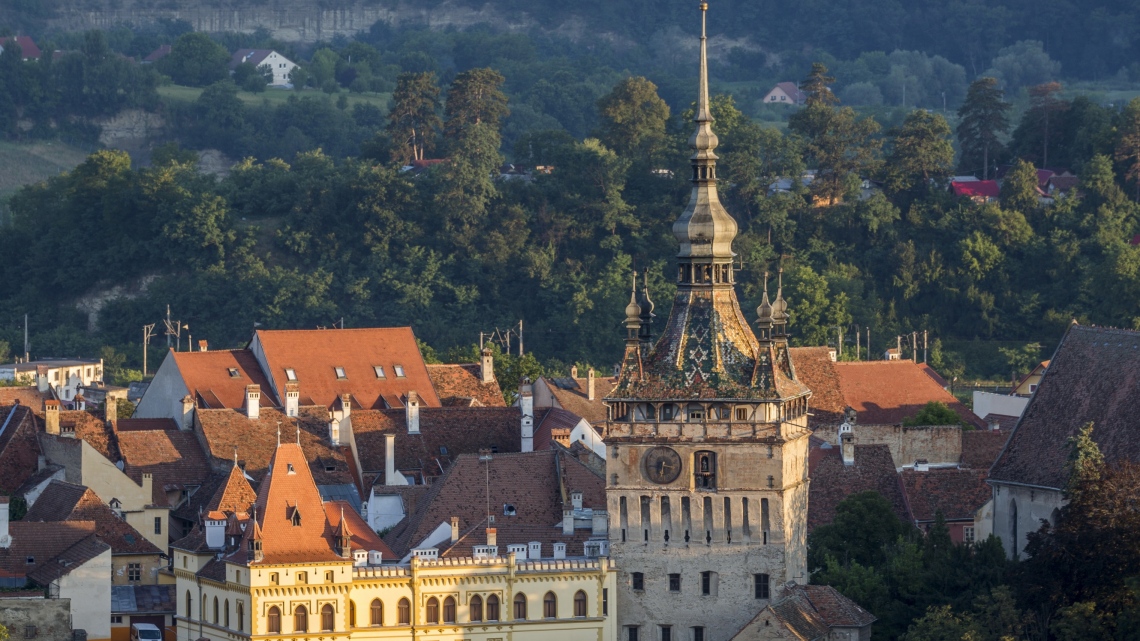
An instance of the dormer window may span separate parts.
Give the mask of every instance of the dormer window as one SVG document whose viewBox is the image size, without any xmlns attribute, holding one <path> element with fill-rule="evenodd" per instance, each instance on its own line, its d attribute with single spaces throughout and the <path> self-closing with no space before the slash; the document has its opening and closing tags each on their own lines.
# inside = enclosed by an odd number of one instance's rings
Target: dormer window
<svg viewBox="0 0 1140 641">
<path fill-rule="evenodd" d="M 228 370 L 229 376 L 232 378 L 241 378 L 238 368 L 234 367 L 230 367 Z"/>
<path fill-rule="evenodd" d="M 286 379 L 289 381 L 296 381 L 297 377 L 295 369 L 291 368 L 285 368 Z"/>
<path fill-rule="evenodd" d="M 293 526 L 298 527 L 301 525 L 301 519 L 298 508 L 294 507 L 290 516 L 290 521 Z"/>
<path fill-rule="evenodd" d="M 296 473 L 294 467 L 292 463 L 287 463 L 287 473 L 290 474 L 294 474 Z"/>
<path fill-rule="evenodd" d="M 705 412 L 702 406 L 696 404 L 692 404 L 687 407 L 688 422 L 698 422 L 704 420 Z"/>
<path fill-rule="evenodd" d="M 386 374 L 383 366 L 377 366 L 374 366 L 374 371 L 377 379 L 382 379 L 386 378 Z"/>
<path fill-rule="evenodd" d="M 28 556 L 26 559 L 26 563 L 27 565 L 31 565 L 35 564 L 35 557 L 33 556 Z"/>
<path fill-rule="evenodd" d="M 334 371 L 338 380 L 343 380 L 347 379 L 346 373 L 344 367 L 334 367 Z"/>
<path fill-rule="evenodd" d="M 404 369 L 402 365 L 394 365 L 393 368 L 396 376 L 400 378 L 405 377 L 405 373 Z"/>
</svg>

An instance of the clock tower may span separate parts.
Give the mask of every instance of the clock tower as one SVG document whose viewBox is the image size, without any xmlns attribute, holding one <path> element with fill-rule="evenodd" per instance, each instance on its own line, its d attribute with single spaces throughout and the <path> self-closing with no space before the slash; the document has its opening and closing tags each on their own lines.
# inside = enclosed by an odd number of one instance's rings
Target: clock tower
<svg viewBox="0 0 1140 641">
<path fill-rule="evenodd" d="M 771 301 L 766 288 L 753 330 L 742 312 L 735 292 L 732 243 L 738 227 L 717 198 L 715 136 L 708 95 L 705 23 L 707 4 L 701 2 L 700 79 L 695 131 L 690 140 L 693 190 L 688 205 L 671 228 L 680 246 L 676 278 L 677 289 L 670 315 L 654 347 L 647 348 L 643 305 L 649 300 L 634 290 L 626 310 L 626 346 L 620 378 L 607 402 L 607 499 L 610 518 L 610 549 L 619 572 L 616 603 L 622 641 L 727 641 L 783 590 L 788 582 L 807 583 L 806 546 L 808 486 L 808 390 L 797 378 L 789 356 L 786 331 L 787 307 L 779 284 Z"/>
</svg>

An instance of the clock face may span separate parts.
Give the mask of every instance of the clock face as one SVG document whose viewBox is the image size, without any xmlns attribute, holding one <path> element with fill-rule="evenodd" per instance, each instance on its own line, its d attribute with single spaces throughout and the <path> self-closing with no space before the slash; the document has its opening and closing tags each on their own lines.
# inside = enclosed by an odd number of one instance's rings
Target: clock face
<svg viewBox="0 0 1140 641">
<path fill-rule="evenodd" d="M 677 479 L 681 472 L 682 461 L 680 455 L 670 447 L 655 447 L 644 454 L 643 463 L 646 477 L 654 483 L 663 484 L 669 483 Z"/>
</svg>

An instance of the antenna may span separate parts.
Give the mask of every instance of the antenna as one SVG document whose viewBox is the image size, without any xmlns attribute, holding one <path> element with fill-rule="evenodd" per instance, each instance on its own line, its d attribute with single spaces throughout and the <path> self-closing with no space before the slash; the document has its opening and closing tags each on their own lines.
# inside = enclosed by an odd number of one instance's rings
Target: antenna
<svg viewBox="0 0 1140 641">
<path fill-rule="evenodd" d="M 29 314 L 25 313 L 24 334 L 24 359 L 26 363 L 30 360 L 29 355 L 30 349 L 30 345 L 28 335 L 28 315 Z"/>
<path fill-rule="evenodd" d="M 155 323 L 142 326 L 143 334 L 143 374 L 144 380 L 147 375 L 147 359 L 149 342 L 154 334 Z"/>
</svg>

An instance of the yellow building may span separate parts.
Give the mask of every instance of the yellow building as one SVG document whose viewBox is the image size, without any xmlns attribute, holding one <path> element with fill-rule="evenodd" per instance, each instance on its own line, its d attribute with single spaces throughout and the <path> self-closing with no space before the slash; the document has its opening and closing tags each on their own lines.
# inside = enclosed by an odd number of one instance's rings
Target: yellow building
<svg viewBox="0 0 1140 641">
<path fill-rule="evenodd" d="M 612 641 L 616 638 L 613 617 L 608 616 L 615 573 L 608 557 L 565 558 L 566 544 L 550 546 L 563 558 L 541 558 L 541 550 L 514 545 L 500 554 L 496 529 L 474 526 L 461 534 L 456 518 L 439 546 L 415 548 L 402 564 L 387 546 L 345 502 L 322 502 L 300 445 L 278 445 L 268 473 L 248 514 L 241 509 L 240 502 L 218 505 L 204 517 L 204 526 L 174 544 L 177 610 L 175 619 L 179 641 L 202 638 L 218 640 L 296 638 L 392 639 L 424 636 L 432 640 L 465 639 L 478 640 L 534 638 Z M 462 546 L 476 528 L 488 537 L 486 545 Z M 236 467 L 229 484 L 239 496 L 244 479 Z M 449 556 L 450 551 L 469 548 L 470 556 Z"/>
</svg>

